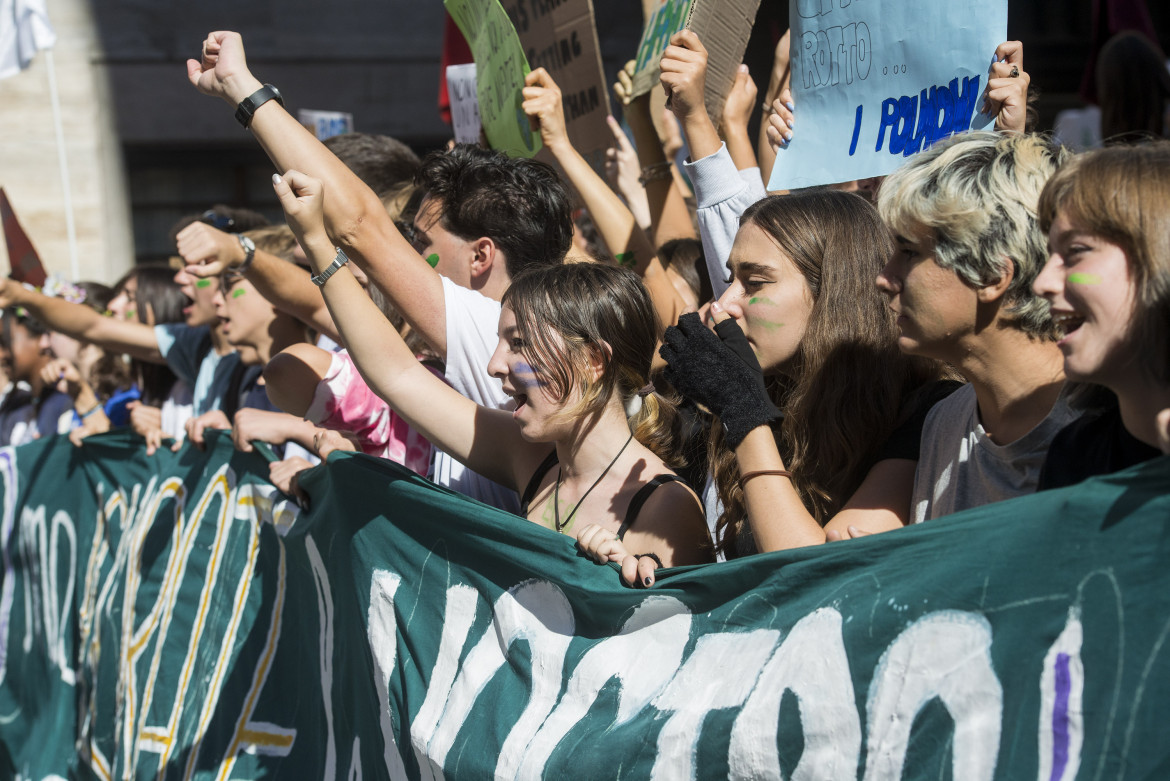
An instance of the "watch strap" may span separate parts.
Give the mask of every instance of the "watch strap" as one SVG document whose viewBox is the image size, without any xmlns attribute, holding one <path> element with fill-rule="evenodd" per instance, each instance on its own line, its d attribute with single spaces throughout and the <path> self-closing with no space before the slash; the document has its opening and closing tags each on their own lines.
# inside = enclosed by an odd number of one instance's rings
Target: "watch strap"
<svg viewBox="0 0 1170 781">
<path fill-rule="evenodd" d="M 311 280 L 316 286 L 320 287 L 343 266 L 350 261 L 342 249 L 337 248 L 337 253 L 333 261 L 321 274 L 311 276 Z"/>
<path fill-rule="evenodd" d="M 238 233 L 238 239 L 241 246 L 245 253 L 245 259 L 238 265 L 229 269 L 231 271 L 238 274 L 242 274 L 246 273 L 253 261 L 255 256 L 256 248 L 255 243 L 248 237 Z"/>
<path fill-rule="evenodd" d="M 245 128 L 249 127 L 257 109 L 265 103 L 273 99 L 283 106 L 284 102 L 279 90 L 271 84 L 264 84 L 262 87 L 240 102 L 235 113 L 235 118 Z"/>
</svg>

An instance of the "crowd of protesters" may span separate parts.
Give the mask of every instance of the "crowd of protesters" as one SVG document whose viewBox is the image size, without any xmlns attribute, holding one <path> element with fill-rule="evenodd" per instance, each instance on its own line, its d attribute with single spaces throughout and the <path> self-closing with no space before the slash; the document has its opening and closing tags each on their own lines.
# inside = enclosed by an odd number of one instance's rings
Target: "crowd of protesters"
<svg viewBox="0 0 1170 781">
<path fill-rule="evenodd" d="M 56 284 L 39 291 L 7 279 L 0 288 L 3 330 L 0 351 L 7 387 L 0 405 L 0 443 L 15 445 L 66 432 L 79 447 L 87 436 L 130 426 L 148 450 L 205 445 L 208 429 L 228 430 L 241 451 L 268 442 L 282 459 L 271 464 L 272 483 L 306 501 L 296 476 L 339 449 L 391 460 L 446 487 L 574 538 L 591 559 L 620 563 L 625 582 L 649 587 L 658 567 L 714 561 L 877 533 L 1127 468 L 1170 451 L 1170 81 L 1158 47 L 1132 32 L 1105 47 L 1098 66 L 1105 146 L 1075 154 L 1031 129 L 1022 44 L 1008 41 L 996 50 L 983 105 L 995 129 L 952 136 L 911 157 L 889 177 L 779 193 L 765 192 L 771 168 L 797 132 L 783 38 L 763 100 L 760 138 L 754 144 L 747 129 L 761 97 L 746 68 L 740 68 L 721 117 L 709 116 L 704 102 L 707 53 L 695 32 L 675 34 L 659 65 L 669 110 L 657 131 L 647 95 L 634 97 L 628 68 L 615 88 L 633 144 L 616 120 L 606 182 L 569 142 L 559 86 L 543 68 L 528 74 L 522 106 L 559 168 L 465 144 L 422 157 L 394 139 L 354 133 L 319 142 L 248 69 L 240 35 L 214 31 L 188 66 L 190 84 L 238 114 L 278 170 L 272 181 L 288 225 L 273 225 L 250 211 L 217 206 L 174 227 L 178 266 L 140 264 L 114 284 Z M 1152 61 L 1142 94 L 1117 66 L 1117 49 Z M 597 237 L 587 242 L 573 203 L 582 203 Z M 674 164 L 683 138 L 689 155 Z"/>
</svg>

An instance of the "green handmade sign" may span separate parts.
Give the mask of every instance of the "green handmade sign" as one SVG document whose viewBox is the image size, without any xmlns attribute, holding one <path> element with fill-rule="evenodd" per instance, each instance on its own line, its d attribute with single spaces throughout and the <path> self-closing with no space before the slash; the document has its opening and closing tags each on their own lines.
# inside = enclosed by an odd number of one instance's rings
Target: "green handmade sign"
<svg viewBox="0 0 1170 781">
<path fill-rule="evenodd" d="M 57 437 L 1 453 L 3 581 L 0 601 L 0 775 L 10 778 L 609 778 L 997 778 L 1158 777 L 1170 762 L 1164 735 L 1170 691 L 1170 534 L 1170 457 L 1101 479 L 870 538 L 664 573 L 651 591 L 622 588 L 614 570 L 584 561 L 565 537 L 445 491 L 396 466 L 362 455 L 338 454 L 303 480 L 312 505 L 306 512 L 267 484 L 264 460 L 235 452 L 223 436 L 208 449 L 145 456 L 137 438 L 116 434 L 89 439 L 79 450 Z"/>
<path fill-rule="evenodd" d="M 530 68 L 514 27 L 498 0 L 444 0 L 444 5 L 468 42 L 477 67 L 477 96 L 483 128 L 490 146 L 514 157 L 532 157 L 542 148 L 539 134 L 532 131 L 529 120 L 522 108 L 524 80 Z"/>
</svg>

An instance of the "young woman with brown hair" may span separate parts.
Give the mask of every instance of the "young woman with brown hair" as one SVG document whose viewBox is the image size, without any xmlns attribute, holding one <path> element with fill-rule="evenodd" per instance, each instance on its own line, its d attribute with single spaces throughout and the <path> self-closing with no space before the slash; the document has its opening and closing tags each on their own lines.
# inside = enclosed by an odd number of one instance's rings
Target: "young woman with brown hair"
<svg viewBox="0 0 1170 781">
<path fill-rule="evenodd" d="M 872 281 L 892 250 L 889 235 L 873 206 L 854 194 L 826 190 L 766 198 L 745 211 L 730 255 L 731 285 L 714 306 L 715 334 L 692 315 L 682 317 L 677 328 L 668 329 L 662 352 L 669 364 L 667 376 L 679 391 L 714 411 L 712 466 L 723 510 L 717 525 L 717 545 L 728 557 L 826 542 L 828 532 L 846 532 L 850 526 L 869 532 L 901 527 L 908 519 L 920 419 L 908 420 L 941 374 L 937 363 L 900 354 L 893 318 Z M 625 559 L 617 544 L 600 543 L 590 551 L 596 558 Z"/>
<path fill-rule="evenodd" d="M 1040 489 L 1073 484 L 1091 476 L 1110 473 L 1153 458 L 1169 447 L 1170 409 L 1170 141 L 1131 146 L 1112 146 L 1076 157 L 1049 180 L 1039 199 L 1039 223 L 1048 236 L 1049 257 L 1032 288 L 1051 303 L 1066 375 L 1072 381 L 1094 384 L 1106 398 L 1094 409 L 1060 431 L 1053 440 L 1040 476 Z"/>
<path fill-rule="evenodd" d="M 325 231 L 322 216 L 322 183 L 293 170 L 273 181 L 289 222 L 315 270 L 326 302 L 353 360 L 370 387 L 426 438 L 474 470 L 523 495 L 523 517 L 569 535 L 589 519 L 623 540 L 633 553 L 652 554 L 666 566 L 710 560 L 710 550 L 702 509 L 695 495 L 670 472 L 669 401 L 649 391 L 649 375 L 657 331 L 656 316 L 645 288 L 632 272 L 598 264 L 570 264 L 534 268 L 517 275 L 502 298 L 498 345 L 487 367 L 514 400 L 513 411 L 479 407 L 426 370 L 358 284 Z"/>
</svg>

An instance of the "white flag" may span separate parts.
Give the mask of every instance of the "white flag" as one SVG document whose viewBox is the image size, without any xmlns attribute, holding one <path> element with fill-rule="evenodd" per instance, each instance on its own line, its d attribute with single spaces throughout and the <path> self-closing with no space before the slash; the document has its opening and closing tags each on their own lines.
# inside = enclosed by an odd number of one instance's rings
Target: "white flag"
<svg viewBox="0 0 1170 781">
<path fill-rule="evenodd" d="M 28 66 L 37 51 L 53 47 L 56 41 L 56 36 L 49 22 L 45 0 L 0 0 L 0 79 L 14 75 Z"/>
</svg>

